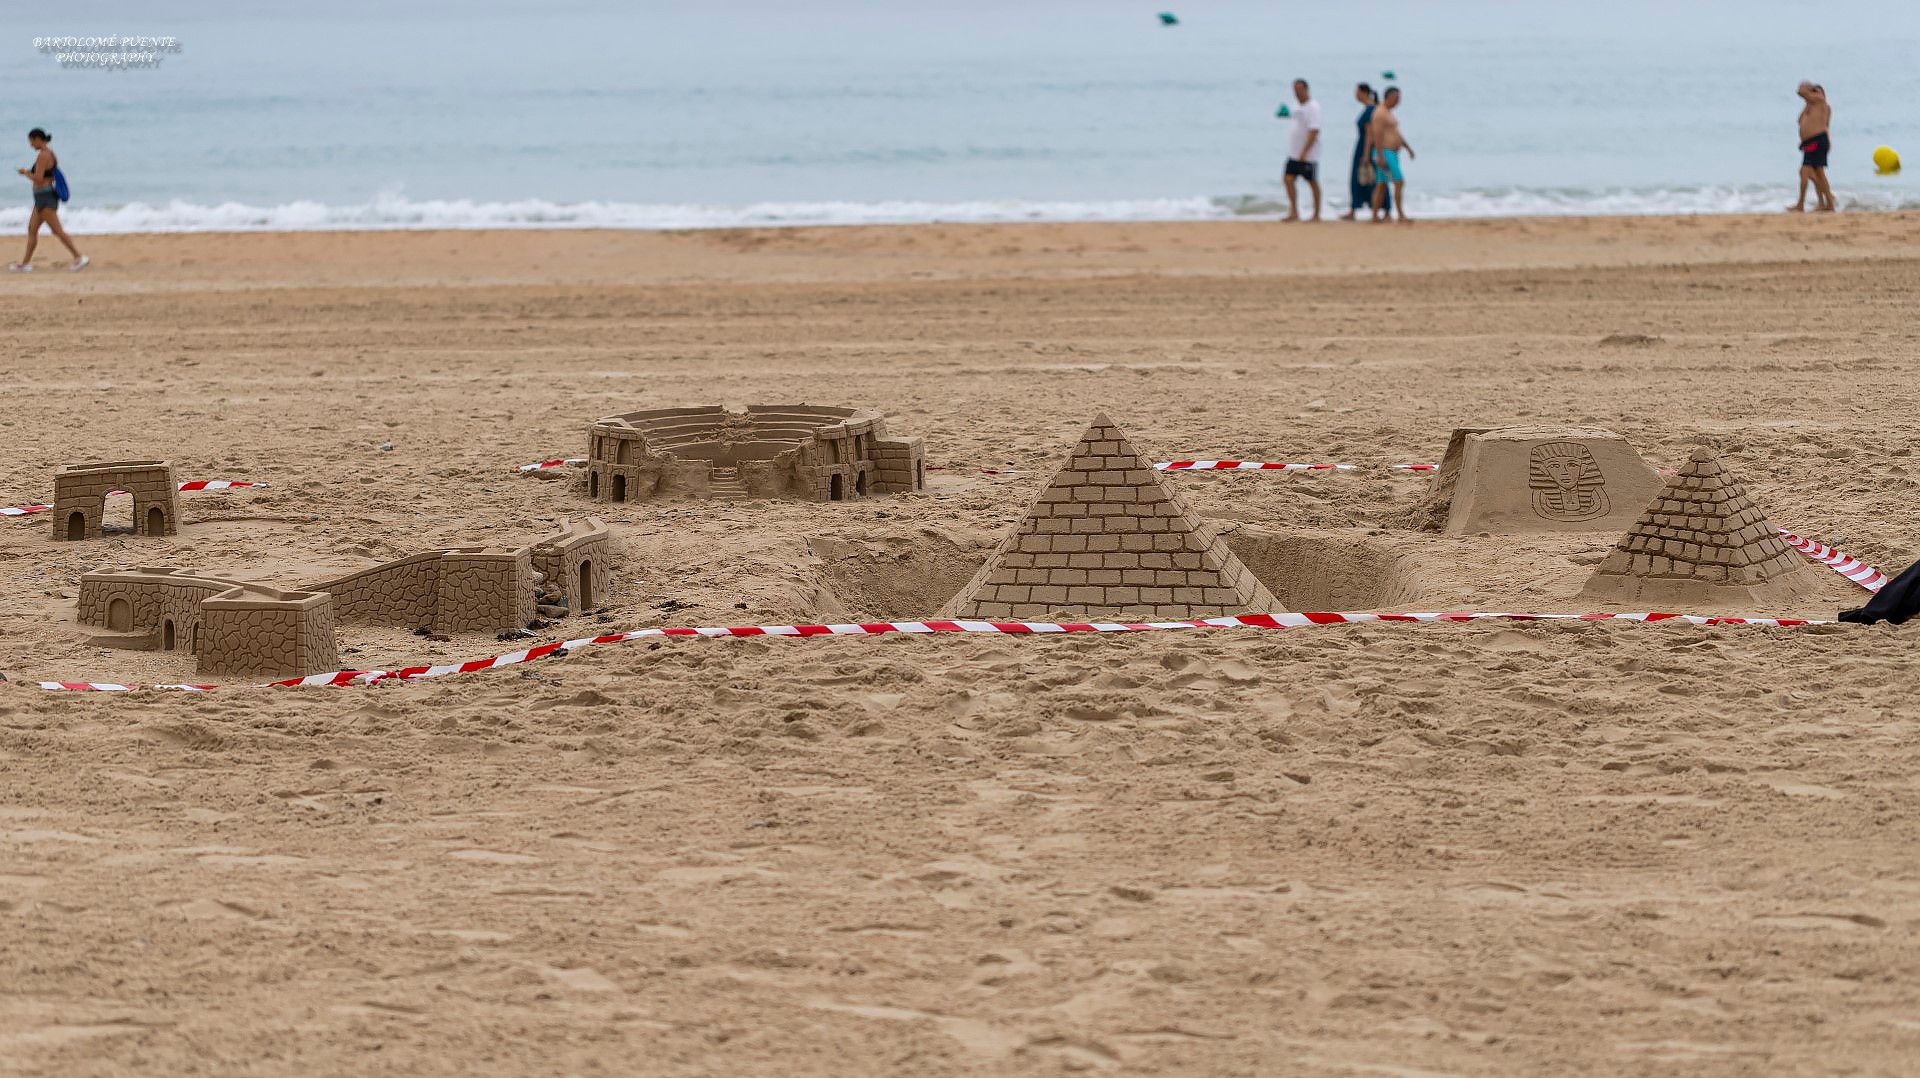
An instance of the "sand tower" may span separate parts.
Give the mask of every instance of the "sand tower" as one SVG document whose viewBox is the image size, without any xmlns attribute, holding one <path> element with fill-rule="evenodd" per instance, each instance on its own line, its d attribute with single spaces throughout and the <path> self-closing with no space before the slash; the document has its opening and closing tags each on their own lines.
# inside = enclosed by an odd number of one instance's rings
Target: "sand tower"
<svg viewBox="0 0 1920 1078">
<path fill-rule="evenodd" d="M 1064 609 L 1092 616 L 1134 619 L 1179 619 L 1282 611 L 1277 600 L 1230 551 L 1215 526 L 1202 521 L 1105 414 L 1099 414 L 1074 448 L 1071 456 L 977 574 L 946 607 L 946 617 L 1036 619 Z"/>
<path fill-rule="evenodd" d="M 1751 607 L 1797 599 L 1813 587 L 1804 561 L 1786 545 L 1740 484 L 1731 478 L 1710 450 L 1702 448 L 1670 479 L 1588 581 L 1581 594 L 1588 597 L 1629 602 L 1705 602 Z"/>
<path fill-rule="evenodd" d="M 1486 532 L 1498 534 L 1582 531 L 1615 531 L 1626 527 L 1659 488 L 1661 479 L 1624 438 L 1611 431 L 1573 427 L 1510 427 L 1493 429 L 1464 428 L 1455 431 L 1426 499 L 1409 516 L 1409 523 L 1456 535 Z"/>
</svg>

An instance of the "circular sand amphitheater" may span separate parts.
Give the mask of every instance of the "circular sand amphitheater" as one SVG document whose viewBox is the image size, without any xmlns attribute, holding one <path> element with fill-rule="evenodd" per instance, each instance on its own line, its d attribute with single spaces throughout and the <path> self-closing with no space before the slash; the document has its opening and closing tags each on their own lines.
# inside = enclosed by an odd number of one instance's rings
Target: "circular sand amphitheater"
<svg viewBox="0 0 1920 1078">
<path fill-rule="evenodd" d="M 884 419 L 877 414 L 844 408 L 800 404 L 751 406 L 740 412 L 714 407 L 641 410 L 605 418 L 590 426 L 585 483 L 588 495 L 598 501 L 618 503 L 676 496 L 728 500 L 779 497 L 816 501 L 841 501 L 873 495 L 918 491 L 925 487 L 924 453 L 919 439 L 889 439 Z"/>
</svg>

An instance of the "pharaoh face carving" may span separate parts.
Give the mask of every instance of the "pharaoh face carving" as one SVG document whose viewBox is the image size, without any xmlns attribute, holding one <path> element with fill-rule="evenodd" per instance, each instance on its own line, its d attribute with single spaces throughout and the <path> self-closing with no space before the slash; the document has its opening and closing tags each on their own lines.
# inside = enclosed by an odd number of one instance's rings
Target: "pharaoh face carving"
<svg viewBox="0 0 1920 1078">
<path fill-rule="evenodd" d="M 1529 484 L 1534 509 L 1540 517 L 1550 520 L 1568 522 L 1583 521 L 1606 515 L 1611 509 L 1604 478 L 1590 449 L 1580 442 L 1565 441 L 1540 444 L 1531 451 L 1529 465 Z"/>
</svg>

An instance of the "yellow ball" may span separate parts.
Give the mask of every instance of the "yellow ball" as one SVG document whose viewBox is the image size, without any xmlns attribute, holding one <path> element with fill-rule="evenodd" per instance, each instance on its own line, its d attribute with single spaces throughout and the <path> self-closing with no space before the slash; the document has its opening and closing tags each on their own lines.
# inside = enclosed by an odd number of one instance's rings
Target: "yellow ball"
<svg viewBox="0 0 1920 1078">
<path fill-rule="evenodd" d="M 1882 172 L 1891 172 L 1898 171 L 1901 166 L 1900 158 L 1897 152 L 1890 147 L 1882 145 L 1873 150 L 1872 158 L 1877 169 Z"/>
</svg>

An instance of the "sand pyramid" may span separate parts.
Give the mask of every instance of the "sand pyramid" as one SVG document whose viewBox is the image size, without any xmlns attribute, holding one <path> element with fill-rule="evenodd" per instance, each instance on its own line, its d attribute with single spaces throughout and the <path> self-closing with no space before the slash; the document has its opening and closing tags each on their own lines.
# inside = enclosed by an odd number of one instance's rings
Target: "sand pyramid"
<svg viewBox="0 0 1920 1078">
<path fill-rule="evenodd" d="M 1124 619 L 1178 619 L 1283 611 L 1279 603 L 1226 546 L 1215 526 L 1202 521 L 1105 414 L 1099 414 L 1075 447 L 1069 462 L 1054 477 L 973 580 L 946 606 L 946 617 L 1036 620 L 1057 611 Z"/>
<path fill-rule="evenodd" d="M 1784 543 L 1741 485 L 1730 477 L 1711 451 L 1702 448 L 1670 480 L 1589 579 L 1582 595 L 1606 599 L 1674 601 L 1711 601 L 1755 605 L 1795 598 L 1811 588 L 1804 561 Z"/>
</svg>

